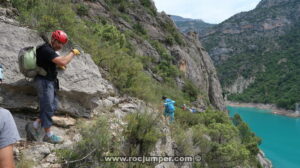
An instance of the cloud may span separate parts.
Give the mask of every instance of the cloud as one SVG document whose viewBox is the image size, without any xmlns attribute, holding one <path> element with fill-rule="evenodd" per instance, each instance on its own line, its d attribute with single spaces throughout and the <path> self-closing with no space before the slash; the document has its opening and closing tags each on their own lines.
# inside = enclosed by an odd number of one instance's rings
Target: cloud
<svg viewBox="0 0 300 168">
<path fill-rule="evenodd" d="M 158 11 L 164 11 L 168 14 L 178 15 L 184 17 L 197 19 L 201 19 L 209 23 L 219 23 L 240 12 L 244 11 L 248 11 L 255 8 L 255 7 L 259 2 L 261 0 L 154 0 Z"/>
</svg>

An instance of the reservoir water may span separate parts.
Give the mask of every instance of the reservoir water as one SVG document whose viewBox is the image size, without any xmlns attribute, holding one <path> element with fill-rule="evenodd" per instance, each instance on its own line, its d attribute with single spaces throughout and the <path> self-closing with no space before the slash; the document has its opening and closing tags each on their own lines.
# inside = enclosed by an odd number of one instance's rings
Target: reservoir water
<svg viewBox="0 0 300 168">
<path fill-rule="evenodd" d="M 255 108 L 241 107 L 235 107 L 227 106 L 231 117 L 237 112 L 242 118 L 249 126 L 256 135 L 262 138 L 262 143 L 260 147 L 264 152 L 269 160 L 271 160 L 274 168 L 300 168 L 300 118 L 292 118 L 284 116 L 273 114 L 267 110 L 263 110 Z"/>
</svg>

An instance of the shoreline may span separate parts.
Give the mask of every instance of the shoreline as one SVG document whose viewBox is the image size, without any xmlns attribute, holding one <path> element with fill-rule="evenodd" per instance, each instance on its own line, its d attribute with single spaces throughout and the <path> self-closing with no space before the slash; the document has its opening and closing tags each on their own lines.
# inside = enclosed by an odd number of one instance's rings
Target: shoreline
<svg viewBox="0 0 300 168">
<path fill-rule="evenodd" d="M 270 110 L 273 114 L 276 114 L 291 117 L 295 118 L 300 117 L 300 114 L 296 114 L 294 111 L 290 110 L 283 109 L 276 107 L 276 105 L 271 104 L 267 104 L 251 103 L 243 103 L 227 101 L 225 102 L 226 106 L 241 107 L 252 107 L 266 110 Z"/>
</svg>

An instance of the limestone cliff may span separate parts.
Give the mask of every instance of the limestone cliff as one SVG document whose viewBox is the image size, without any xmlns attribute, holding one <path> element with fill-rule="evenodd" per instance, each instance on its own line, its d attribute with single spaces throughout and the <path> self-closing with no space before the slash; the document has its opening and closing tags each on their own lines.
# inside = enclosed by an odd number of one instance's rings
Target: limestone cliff
<svg viewBox="0 0 300 168">
<path fill-rule="evenodd" d="M 88 18 L 92 20 L 96 18 L 105 18 L 106 21 L 115 25 L 122 31 L 132 30 L 138 28 L 143 29 L 145 38 L 133 36 L 129 41 L 135 46 L 137 54 L 153 59 L 155 62 L 148 66 L 148 70 L 151 74 L 151 68 L 157 64 L 162 60 L 162 56 L 151 42 L 152 41 L 156 40 L 162 43 L 172 58 L 173 64 L 180 68 L 187 78 L 194 82 L 194 84 L 206 94 L 213 106 L 221 110 L 225 110 L 224 99 L 223 101 L 222 93 L 216 71 L 209 56 L 197 38 L 197 35 L 189 35 L 185 36 L 180 34 L 171 18 L 164 13 L 157 13 L 153 1 L 148 1 L 152 3 L 145 5 L 141 0 L 131 0 L 127 2 L 127 6 L 123 10 L 123 6 L 118 4 L 113 5 L 104 0 L 100 0 L 93 3 L 82 1 L 89 9 L 84 17 Z M 181 78 L 177 78 L 179 87 L 182 83 Z M 161 78 L 156 76 L 156 80 Z M 118 12 L 113 12 L 111 11 L 118 10 Z"/>
</svg>

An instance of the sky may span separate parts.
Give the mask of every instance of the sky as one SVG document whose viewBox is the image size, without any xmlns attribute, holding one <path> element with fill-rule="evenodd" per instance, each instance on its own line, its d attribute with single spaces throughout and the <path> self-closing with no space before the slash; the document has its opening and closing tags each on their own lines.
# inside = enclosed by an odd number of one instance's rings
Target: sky
<svg viewBox="0 0 300 168">
<path fill-rule="evenodd" d="M 168 14 L 176 15 L 181 16 L 187 18 L 200 19 L 208 23 L 212 23 L 216 24 L 221 22 L 240 12 L 244 11 L 248 11 L 254 9 L 261 0 L 153 0 L 159 12 L 164 11 Z"/>
</svg>

